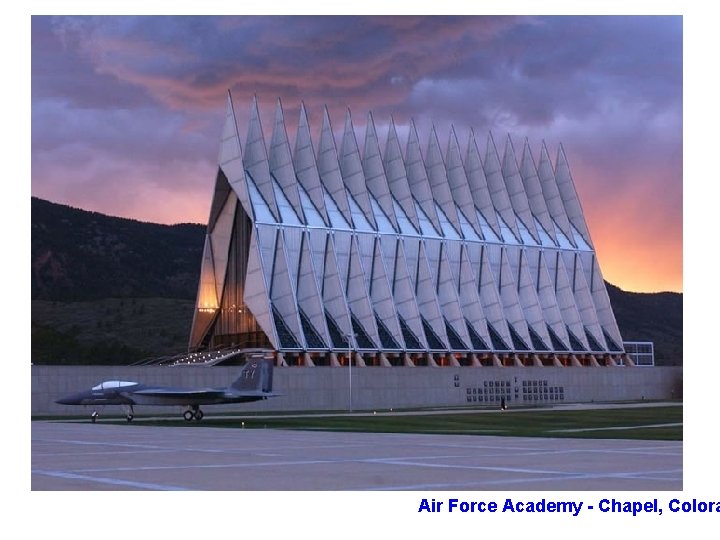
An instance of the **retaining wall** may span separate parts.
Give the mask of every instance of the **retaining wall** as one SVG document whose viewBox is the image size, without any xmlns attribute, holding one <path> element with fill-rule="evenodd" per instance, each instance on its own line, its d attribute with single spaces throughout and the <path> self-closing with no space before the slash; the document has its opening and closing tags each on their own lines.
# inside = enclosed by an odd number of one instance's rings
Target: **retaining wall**
<svg viewBox="0 0 720 540">
<path fill-rule="evenodd" d="M 283 395 L 256 403 L 210 406 L 204 407 L 206 414 L 213 411 L 326 410 L 362 410 L 441 406 L 498 406 L 504 396 L 508 405 L 533 405 L 576 402 L 669 399 L 682 397 L 682 367 L 602 367 L 598 368 L 514 367 L 369 367 L 348 369 L 328 367 L 283 367 L 274 369 L 273 391 Z M 241 367 L 191 367 L 31 366 L 32 415 L 89 414 L 90 407 L 74 407 L 55 404 L 56 399 L 91 387 L 105 380 L 123 380 L 140 382 L 144 384 L 183 387 L 226 387 L 237 377 Z M 181 407 L 147 407 L 137 407 L 136 413 L 182 411 Z M 107 407 L 110 413 L 120 412 L 120 407 Z"/>
</svg>

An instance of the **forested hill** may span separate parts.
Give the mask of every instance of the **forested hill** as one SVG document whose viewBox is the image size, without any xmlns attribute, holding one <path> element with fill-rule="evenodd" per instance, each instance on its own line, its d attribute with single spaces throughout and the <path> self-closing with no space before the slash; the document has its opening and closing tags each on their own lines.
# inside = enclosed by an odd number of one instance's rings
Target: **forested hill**
<svg viewBox="0 0 720 540">
<path fill-rule="evenodd" d="M 653 341 L 655 347 L 656 363 L 667 365 L 682 365 L 683 337 L 683 295 L 679 293 L 668 292 L 652 293 L 636 293 L 623 291 L 617 287 L 607 283 L 609 297 L 624 341 Z"/>
<path fill-rule="evenodd" d="M 32 299 L 68 301 L 75 300 L 89 300 L 112 297 L 157 297 L 194 299 L 197 290 L 205 229 L 204 225 L 193 224 L 165 225 L 147 223 L 90 212 L 32 197 L 31 212 Z"/>
</svg>

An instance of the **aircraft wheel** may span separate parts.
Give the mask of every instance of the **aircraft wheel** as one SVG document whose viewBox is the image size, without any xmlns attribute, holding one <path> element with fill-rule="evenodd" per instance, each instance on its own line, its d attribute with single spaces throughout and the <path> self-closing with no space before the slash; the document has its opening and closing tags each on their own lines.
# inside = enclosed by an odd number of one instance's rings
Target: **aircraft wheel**
<svg viewBox="0 0 720 540">
<path fill-rule="evenodd" d="M 97 415 L 96 414 L 92 414 L 94 415 L 91 415 L 91 422 L 94 423 L 95 423 L 97 419 Z"/>
<path fill-rule="evenodd" d="M 132 421 L 134 417 L 134 416 L 130 414 L 131 415 L 127 415 L 127 419 L 126 417 L 128 423 Z"/>
<path fill-rule="evenodd" d="M 204 413 L 199 409 L 195 412 L 195 419 L 199 421 L 204 417 Z"/>
<path fill-rule="evenodd" d="M 193 412 L 189 410 L 188 410 L 183 413 L 183 416 L 186 421 L 191 421 L 194 417 L 195 416 Z"/>
</svg>

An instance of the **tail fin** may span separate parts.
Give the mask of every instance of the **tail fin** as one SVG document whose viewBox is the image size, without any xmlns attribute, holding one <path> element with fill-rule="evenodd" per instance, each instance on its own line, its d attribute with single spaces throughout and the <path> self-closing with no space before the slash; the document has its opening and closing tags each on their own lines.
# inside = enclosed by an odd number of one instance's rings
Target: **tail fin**
<svg viewBox="0 0 720 540">
<path fill-rule="evenodd" d="M 231 388 L 241 391 L 261 391 L 264 393 L 272 393 L 273 363 L 275 362 L 271 359 L 249 359 L 241 371 L 239 377 L 232 383 Z"/>
</svg>

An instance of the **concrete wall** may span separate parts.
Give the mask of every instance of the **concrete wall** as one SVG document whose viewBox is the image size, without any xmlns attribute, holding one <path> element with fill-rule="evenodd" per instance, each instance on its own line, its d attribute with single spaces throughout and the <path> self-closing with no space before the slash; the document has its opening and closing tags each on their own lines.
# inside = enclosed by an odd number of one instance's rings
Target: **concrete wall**
<svg viewBox="0 0 720 540">
<path fill-rule="evenodd" d="M 352 371 L 352 409 L 357 410 L 439 406 L 497 406 L 501 396 L 506 396 L 509 406 L 577 402 L 682 398 L 682 367 L 633 368 L 615 367 L 587 368 L 525 367 L 394 367 L 354 367 Z M 141 382 L 145 384 L 187 387 L 224 387 L 237 377 L 240 367 L 129 367 L 97 366 L 31 366 L 32 415 L 77 414 L 89 413 L 90 407 L 73 407 L 54 404 L 55 400 L 68 394 L 87 389 L 105 380 L 124 380 Z M 204 411 L 325 410 L 347 410 L 350 406 L 350 371 L 346 368 L 318 367 L 288 367 L 274 369 L 274 391 L 284 395 L 264 401 L 239 405 L 206 406 Z M 182 407 L 138 407 L 136 413 L 159 412 L 181 412 Z M 120 412 L 120 407 L 108 407 L 108 413 Z"/>
</svg>

